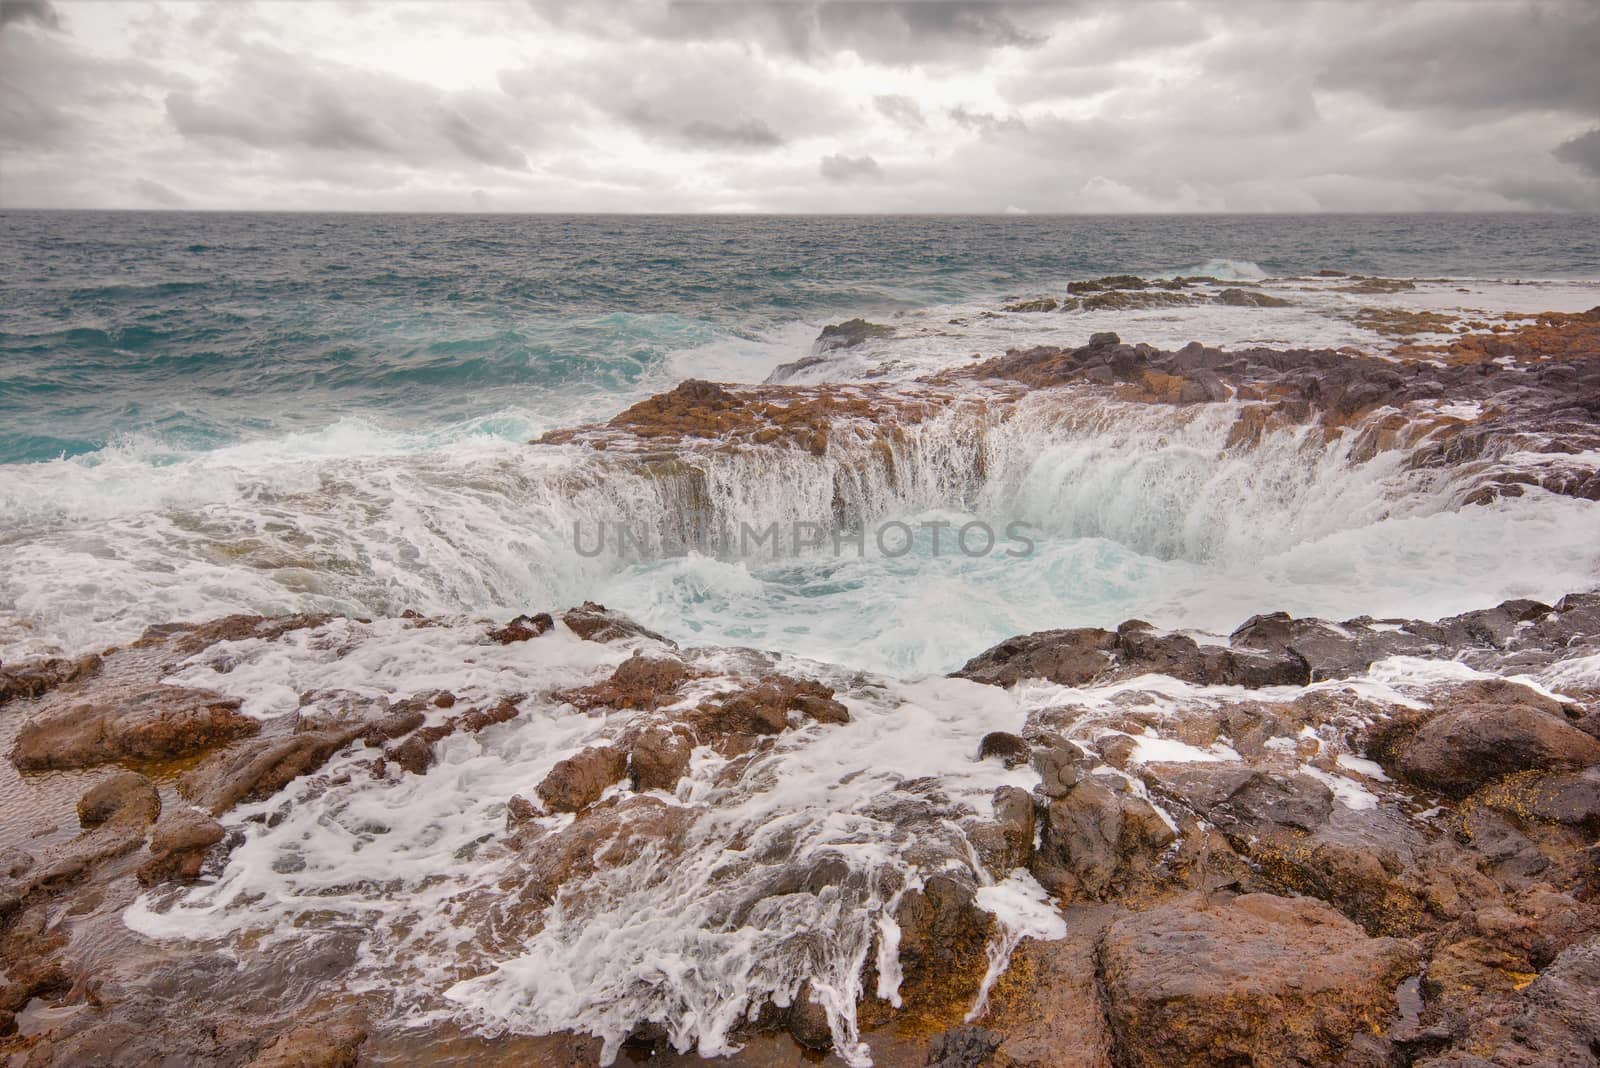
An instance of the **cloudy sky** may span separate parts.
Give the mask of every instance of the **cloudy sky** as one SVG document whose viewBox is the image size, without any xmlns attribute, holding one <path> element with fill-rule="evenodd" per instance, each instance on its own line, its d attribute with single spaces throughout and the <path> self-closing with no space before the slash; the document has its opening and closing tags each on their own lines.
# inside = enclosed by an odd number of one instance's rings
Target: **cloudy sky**
<svg viewBox="0 0 1600 1068">
<path fill-rule="evenodd" d="M 0 0 L 0 207 L 167 207 L 373 210 L 1121 212 L 1125 211 L 1600 210 L 1600 4 L 1590 0 L 1463 0 L 1001 3 L 933 0 L 774 2 L 763 0 L 222 0 L 208 3 L 117 0 Z"/>
</svg>

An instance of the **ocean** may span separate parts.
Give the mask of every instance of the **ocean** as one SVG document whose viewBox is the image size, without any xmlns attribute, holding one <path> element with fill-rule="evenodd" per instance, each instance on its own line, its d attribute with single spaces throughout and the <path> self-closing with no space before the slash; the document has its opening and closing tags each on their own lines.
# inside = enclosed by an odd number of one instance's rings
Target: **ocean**
<svg viewBox="0 0 1600 1068">
<path fill-rule="evenodd" d="M 1600 304 L 1600 219 L 1570 216 L 830 217 L 451 216 L 4 212 L 0 233 L 0 657 L 80 651 L 134 638 L 147 624 L 241 612 L 329 611 L 367 617 L 414 611 L 497 618 L 599 599 L 677 640 L 754 645 L 907 676 L 948 670 L 993 641 L 1017 632 L 1143 616 L 1163 625 L 1225 629 L 1255 610 L 1436 615 L 1523 593 L 1554 593 L 1593 573 L 1596 551 L 1565 499 L 1513 502 L 1464 514 L 1451 487 L 1286 440 L 1244 459 L 1221 447 L 1226 422 L 1116 423 L 1067 433 L 1022 421 L 985 447 L 984 478 L 949 466 L 958 440 L 919 440 L 916 484 L 864 489 L 850 520 L 1028 522 L 1039 535 L 1026 558 L 939 553 L 923 539 L 905 556 L 835 554 L 752 562 L 695 553 L 637 561 L 576 552 L 574 531 L 621 519 L 662 526 L 678 504 L 575 447 L 528 446 L 544 431 L 601 420 L 686 378 L 753 383 L 810 354 L 822 326 L 862 316 L 896 331 L 791 377 L 804 382 L 911 379 L 1029 344 L 1078 344 L 1108 328 L 1130 341 L 1379 347 L 1393 342 L 1352 319 L 1353 302 L 1308 289 L 1287 309 L 1217 307 L 1039 315 L 999 313 L 1007 300 L 1062 295 L 1067 281 L 1117 273 L 1261 282 L 1330 270 L 1424 280 L 1407 291 L 1360 298 L 1362 307 L 1576 310 Z M 713 507 L 723 524 L 834 520 L 835 459 L 795 458 L 729 474 Z"/>
</svg>

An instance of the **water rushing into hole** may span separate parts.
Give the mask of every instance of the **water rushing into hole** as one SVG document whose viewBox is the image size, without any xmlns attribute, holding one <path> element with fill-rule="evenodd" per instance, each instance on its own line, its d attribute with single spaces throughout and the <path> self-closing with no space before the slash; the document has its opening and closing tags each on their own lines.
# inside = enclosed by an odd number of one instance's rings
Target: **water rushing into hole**
<svg viewBox="0 0 1600 1068">
<path fill-rule="evenodd" d="M 15 497 L 32 490 L 30 519 L 0 546 L 0 597 L 32 624 L 3 637 L 7 654 L 96 647 L 135 636 L 145 624 L 238 611 L 269 613 L 315 608 L 362 615 L 474 613 L 501 616 L 599 598 L 676 638 L 761 645 L 898 673 L 945 670 L 998 638 L 1039 627 L 1112 622 L 1138 612 L 1168 626 L 1229 627 L 1253 611 L 1277 609 L 1336 616 L 1367 612 L 1435 616 L 1507 595 L 1554 595 L 1589 572 L 1597 552 L 1572 516 L 1581 503 L 1538 493 L 1461 513 L 1466 484 L 1451 470 L 1409 468 L 1403 448 L 1353 462 L 1351 432 L 1328 442 L 1310 426 L 1268 431 L 1255 444 L 1228 444 L 1238 411 L 1231 403 L 1180 408 L 1073 401 L 1041 393 L 1002 417 L 977 404 L 959 405 L 919 424 L 834 434 L 824 456 L 799 450 L 688 448 L 658 457 L 472 438 L 427 452 L 355 456 L 323 445 L 291 455 L 205 454 L 162 467 L 64 462 L 10 470 Z M 594 555 L 598 532 L 618 526 L 707 551 L 665 558 L 620 551 L 615 535 Z M 794 553 L 795 524 L 869 533 L 864 539 Z M 709 548 L 776 525 L 782 546 L 731 559 Z M 961 525 L 977 520 L 997 535 L 993 551 L 969 557 L 954 540 Z M 916 537 L 902 554 L 903 531 L 871 536 L 887 522 L 906 523 Z M 107 495 L 139 466 L 139 494 Z"/>
</svg>

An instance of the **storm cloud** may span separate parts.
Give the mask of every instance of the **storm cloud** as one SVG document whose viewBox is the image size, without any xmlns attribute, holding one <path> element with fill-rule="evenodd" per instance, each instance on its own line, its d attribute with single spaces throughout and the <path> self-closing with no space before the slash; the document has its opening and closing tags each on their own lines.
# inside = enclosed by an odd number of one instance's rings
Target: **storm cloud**
<svg viewBox="0 0 1600 1068">
<path fill-rule="evenodd" d="M 1319 0 L 1288 6 L 1271 0 L 1008 3 L 973 0 L 534 0 L 395 5 L 343 3 L 170 5 L 140 0 L 0 0 L 0 206 L 563 211 L 1132 211 L 1600 210 L 1600 8 L 1587 0 Z"/>
<path fill-rule="evenodd" d="M 27 20 L 47 29 L 60 29 L 60 21 L 51 4 L 44 0 L 0 0 L 0 27 L 15 22 Z"/>
<path fill-rule="evenodd" d="M 851 157 L 841 154 L 824 156 L 820 162 L 819 169 L 821 176 L 831 182 L 846 182 L 862 180 L 874 180 L 882 177 L 882 171 L 877 161 L 870 156 Z"/>
<path fill-rule="evenodd" d="M 1600 126 L 1580 136 L 1564 143 L 1555 150 L 1555 154 L 1558 158 L 1571 163 L 1600 178 Z"/>
</svg>

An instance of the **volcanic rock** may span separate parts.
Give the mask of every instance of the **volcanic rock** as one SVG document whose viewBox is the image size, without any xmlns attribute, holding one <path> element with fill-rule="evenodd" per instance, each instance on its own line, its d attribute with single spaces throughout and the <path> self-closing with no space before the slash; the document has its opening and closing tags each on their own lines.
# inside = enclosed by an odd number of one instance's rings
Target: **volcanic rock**
<svg viewBox="0 0 1600 1068">
<path fill-rule="evenodd" d="M 151 859 L 139 868 L 136 876 L 143 885 L 152 885 L 163 882 L 195 879 L 199 875 L 209 849 L 225 840 L 225 829 L 216 820 L 193 809 L 179 809 L 163 817 L 151 833 L 150 842 Z"/>
<path fill-rule="evenodd" d="M 55 658 L 28 661 L 8 666 L 0 666 L 0 705 L 11 699 L 27 699 L 36 698 L 64 684 L 88 677 L 99 671 L 102 661 L 96 654 L 75 659 Z"/>
<path fill-rule="evenodd" d="M 1556 715 L 1532 705 L 1521 703 L 1461 706 L 1432 717 L 1399 750 L 1388 766 L 1390 771 L 1417 785 L 1459 798 L 1481 786 L 1515 772 L 1536 769 L 1549 770 L 1576 769 L 1600 763 L 1600 742 Z"/>
<path fill-rule="evenodd" d="M 37 716 L 21 728 L 11 753 L 13 763 L 24 771 L 83 767 L 112 762 L 152 762 L 182 758 L 257 732 L 261 724 L 239 712 L 240 701 L 213 692 L 158 684 L 104 695 L 79 703 L 64 703 Z"/>
<path fill-rule="evenodd" d="M 893 337 L 894 327 L 873 323 L 857 318 L 837 324 L 825 326 L 817 338 L 815 345 L 818 352 L 825 352 L 856 347 L 871 339 Z"/>
<path fill-rule="evenodd" d="M 1161 851 L 1175 840 L 1177 834 L 1150 802 L 1136 793 L 1127 779 L 1113 775 L 1093 775 L 1082 780 L 1062 797 L 1049 801 L 1039 845 L 1032 869 L 1040 884 L 1055 893 L 1079 895 L 1102 900 L 1115 883 L 1154 865 Z"/>
<path fill-rule="evenodd" d="M 341 729 L 310 731 L 283 736 L 251 739 L 214 754 L 179 779 L 178 790 L 182 796 L 214 815 L 219 815 L 241 802 L 261 799 L 270 796 L 295 779 L 318 770 L 337 752 L 362 734 L 360 726 Z"/>
<path fill-rule="evenodd" d="M 1227 288 L 1215 295 L 1214 301 L 1219 304 L 1243 307 L 1289 307 L 1292 302 L 1255 289 Z"/>
<path fill-rule="evenodd" d="M 673 790 L 689 766 L 694 746 L 693 740 L 686 732 L 664 727 L 652 727 L 641 732 L 635 740 L 628 756 L 628 770 L 631 783 L 636 790 Z"/>
<path fill-rule="evenodd" d="M 1108 1009 L 1118 1064 L 1160 1066 L 1242 1063 L 1277 1065 L 1334 1063 L 1356 1035 L 1389 1017 L 1394 1012 L 1396 984 L 1419 965 L 1415 948 L 1399 939 L 1369 939 L 1358 927 L 1318 900 L 1253 894 L 1226 901 L 1193 899 L 1119 919 L 1107 931 L 1100 950 Z"/>
<path fill-rule="evenodd" d="M 145 826 L 155 821 L 161 810 L 160 796 L 154 784 L 143 775 L 125 770 L 102 780 L 86 791 L 77 804 L 77 811 L 80 823 L 85 829 L 93 827 L 113 819 L 128 820 Z"/>
<path fill-rule="evenodd" d="M 628 771 L 627 758 L 622 752 L 610 746 L 592 746 L 556 764 L 536 789 L 548 808 L 554 811 L 576 812 L 596 802 L 608 787 L 622 779 Z"/>
<path fill-rule="evenodd" d="M 583 639 L 603 643 L 639 637 L 648 638 L 668 645 L 672 644 L 660 635 L 643 627 L 619 613 L 613 612 L 594 602 L 585 603 L 562 614 L 561 619 L 568 629 Z"/>
</svg>

